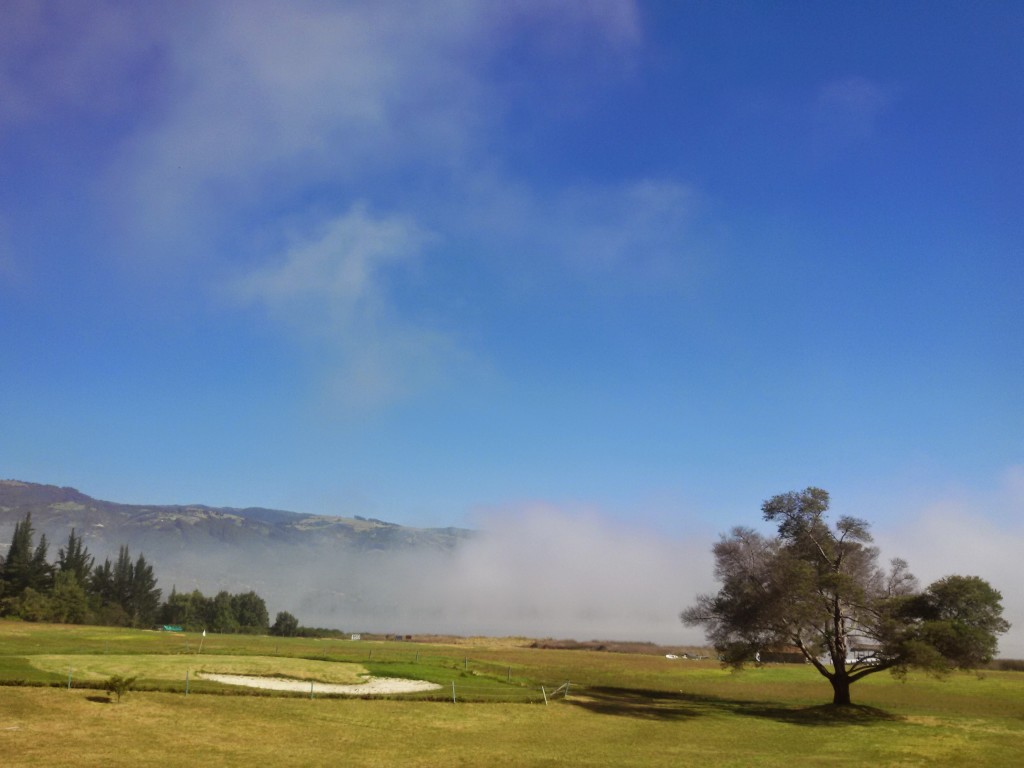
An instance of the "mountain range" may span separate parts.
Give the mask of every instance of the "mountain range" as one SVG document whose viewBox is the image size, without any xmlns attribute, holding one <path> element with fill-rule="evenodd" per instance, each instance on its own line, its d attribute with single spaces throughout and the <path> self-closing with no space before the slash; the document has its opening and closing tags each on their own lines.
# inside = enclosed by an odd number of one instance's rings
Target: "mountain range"
<svg viewBox="0 0 1024 768">
<path fill-rule="evenodd" d="M 30 512 L 35 532 L 46 534 L 51 545 L 55 548 L 65 541 L 70 530 L 74 527 L 94 553 L 116 552 L 121 543 L 135 549 L 167 552 L 230 548 L 268 550 L 280 547 L 342 548 L 358 552 L 423 548 L 450 549 L 470 535 L 470 530 L 454 528 L 426 529 L 409 527 L 370 518 L 324 516 L 257 507 L 246 508 L 212 507 L 204 505 L 131 505 L 95 499 L 73 488 L 0 479 L 0 552 L 5 551 L 14 525 Z"/>
</svg>

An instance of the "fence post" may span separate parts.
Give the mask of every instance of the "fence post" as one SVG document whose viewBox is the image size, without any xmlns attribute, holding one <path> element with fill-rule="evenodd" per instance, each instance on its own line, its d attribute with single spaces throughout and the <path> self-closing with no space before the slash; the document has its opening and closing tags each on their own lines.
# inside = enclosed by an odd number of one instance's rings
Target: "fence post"
<svg viewBox="0 0 1024 768">
<path fill-rule="evenodd" d="M 568 680 L 565 685 L 565 689 L 564 698 L 567 700 L 569 696 L 569 692 L 571 683 Z"/>
<path fill-rule="evenodd" d="M 69 690 L 71 689 L 72 681 L 72 668 L 70 665 L 69 668 L 67 682 L 67 689 Z"/>
<path fill-rule="evenodd" d="M 542 686 L 542 694 L 544 698 L 544 702 L 546 706 L 548 704 L 548 700 L 544 686 Z"/>
<path fill-rule="evenodd" d="M 451 684 L 452 686 L 452 699 L 453 703 L 456 703 L 456 692 L 455 683 L 453 680 Z"/>
<path fill-rule="evenodd" d="M 186 672 L 185 689 L 185 695 L 186 697 L 189 693 L 190 668 L 187 668 Z"/>
</svg>

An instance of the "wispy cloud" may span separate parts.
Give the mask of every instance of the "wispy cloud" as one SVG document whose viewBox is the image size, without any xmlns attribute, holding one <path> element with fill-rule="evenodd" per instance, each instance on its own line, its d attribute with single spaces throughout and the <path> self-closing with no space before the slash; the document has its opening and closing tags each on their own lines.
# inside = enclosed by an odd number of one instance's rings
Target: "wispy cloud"
<svg viewBox="0 0 1024 768">
<path fill-rule="evenodd" d="M 476 90 L 469 70 L 457 66 L 451 49 L 464 25 L 458 18 L 408 8 L 408 13 L 371 3 L 339 6 L 256 4 L 219 6 L 207 10 L 201 23 L 173 28 L 169 42 L 164 113 L 159 121 L 131 136 L 107 183 L 127 212 L 123 222 L 145 240 L 159 240 L 182 230 L 208 229 L 249 211 L 274 211 L 287 197 L 328 182 L 343 191 L 355 179 L 397 168 L 415 153 L 422 162 L 455 153 L 471 120 L 472 95 Z M 443 119 L 451 111 L 460 119 Z"/>
<path fill-rule="evenodd" d="M 402 217 L 376 218 L 369 213 L 365 204 L 356 204 L 346 213 L 327 222 L 318 233 L 292 245 L 276 265 L 255 270 L 238 283 L 239 295 L 261 300 L 274 307 L 286 306 L 296 301 L 304 303 L 311 297 L 329 300 L 334 314 L 348 318 L 378 303 L 380 272 L 389 265 L 407 260 L 418 252 L 429 236 L 410 220 Z"/>
<path fill-rule="evenodd" d="M 242 302 L 261 305 L 328 356 L 330 388 L 339 402 L 356 407 L 383 403 L 412 393 L 441 375 L 445 362 L 456 354 L 454 342 L 442 332 L 417 324 L 415 320 L 402 315 L 390 295 L 390 282 L 396 272 L 411 269 L 432 237 L 407 217 L 374 217 L 363 204 L 355 205 L 346 213 L 323 224 L 315 233 L 298 240 L 269 263 L 235 280 L 230 291 Z"/>
<path fill-rule="evenodd" d="M 488 62 L 520 35 L 558 28 L 558 37 L 601 41 L 621 48 L 638 33 L 632 3 L 570 3 L 554 12 L 547 3 L 520 2 L 499 8 L 455 1 L 427 5 L 360 2 L 337 5 L 256 2 L 193 8 L 187 20 L 169 24 L 159 50 L 163 67 L 152 85 L 159 103 L 151 118 L 129 136 L 104 185 L 123 226 L 148 245 L 148 254 L 181 255 L 187 236 L 224 228 L 239 212 L 276 212 L 280 206 L 294 207 L 294 197 L 328 184 L 333 194 L 372 197 L 378 180 L 393 174 L 447 174 L 485 164 L 504 110 L 501 86 L 489 78 Z"/>
<path fill-rule="evenodd" d="M 505 122 L 521 69 L 535 82 L 563 82 L 573 92 L 594 61 L 628 71 L 630 54 L 642 40 L 641 16 L 635 3 L 614 1 L 557 3 L 528 0 L 492 5 L 449 0 L 430 4 L 254 2 L 189 5 L 184 12 L 150 15 L 113 3 L 55 5 L 53 14 L 18 5 L 0 38 L 16 47 L 0 72 L 0 118 L 26 125 L 62 114 L 62 109 L 103 110 L 114 116 L 101 128 L 102 156 L 89 176 L 98 209 L 91 219 L 109 237 L 97 250 L 149 277 L 173 268 L 192 286 L 210 285 L 226 272 L 245 273 L 233 290 L 318 345 L 327 384 L 343 401 L 391 400 L 439 378 L 460 353 L 449 335 L 416 318 L 390 291 L 390 279 L 415 263 L 424 250 L 424 227 L 459 238 L 469 231 L 478 259 L 489 259 L 510 249 L 581 276 L 659 280 L 677 264 L 681 237 L 692 210 L 693 190 L 671 181 L 648 179 L 602 187 L 553 190 L 523 183 L 504 154 Z M 298 220 L 308 231 L 268 260 L 266 242 L 282 242 Z M 508 51 L 517 51 L 515 74 L 502 69 Z M 375 218 L 356 199 L 393 214 Z M 517 199 L 523 204 L 517 212 L 505 205 Z M 333 219 L 323 211 L 349 211 Z"/>
<path fill-rule="evenodd" d="M 697 232 L 703 205 L 701 194 L 692 184 L 670 179 L 642 178 L 598 185 L 541 189 L 525 185 L 510 177 L 480 177 L 473 182 L 474 203 L 452 227 L 465 230 L 491 252 L 504 256 L 511 264 L 510 272 L 529 270 L 535 279 L 565 279 L 616 290 L 630 290 L 638 286 L 689 287 L 703 270 L 703 253 Z"/>
</svg>

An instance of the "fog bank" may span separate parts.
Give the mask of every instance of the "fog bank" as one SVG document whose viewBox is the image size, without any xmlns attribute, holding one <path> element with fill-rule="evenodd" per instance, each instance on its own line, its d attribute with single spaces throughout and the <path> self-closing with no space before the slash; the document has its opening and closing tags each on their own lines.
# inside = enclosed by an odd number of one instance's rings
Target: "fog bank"
<svg viewBox="0 0 1024 768">
<path fill-rule="evenodd" d="M 594 514 L 540 506 L 495 512 L 480 519 L 480 534 L 451 551 L 367 552 L 286 549 L 256 563 L 246 556 L 218 555 L 215 560 L 185 555 L 172 565 L 160 568 L 162 585 L 168 591 L 172 583 L 180 590 L 254 589 L 266 599 L 272 615 L 279 610 L 292 611 L 304 625 L 332 627 L 354 632 L 418 633 L 635 640 L 677 644 L 703 643 L 701 631 L 683 627 L 677 616 L 699 592 L 713 589 L 711 535 L 684 541 L 667 539 L 610 522 Z"/>
</svg>

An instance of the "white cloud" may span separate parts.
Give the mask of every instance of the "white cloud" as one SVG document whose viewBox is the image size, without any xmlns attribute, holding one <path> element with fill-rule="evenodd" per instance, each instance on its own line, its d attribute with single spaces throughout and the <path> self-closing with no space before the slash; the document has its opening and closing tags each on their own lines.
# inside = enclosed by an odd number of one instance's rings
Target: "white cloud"
<svg viewBox="0 0 1024 768">
<path fill-rule="evenodd" d="M 150 265 L 185 265 L 246 259 L 258 237 L 277 238 L 283 221 L 312 216 L 318 208 L 365 198 L 393 209 L 427 209 L 462 230 L 488 202 L 473 195 L 487 185 L 504 202 L 518 195 L 513 168 L 503 172 L 502 144 L 509 101 L 522 97 L 508 81 L 501 57 L 514 47 L 533 83 L 562 82 L 574 94 L 581 90 L 577 74 L 590 71 L 596 62 L 629 71 L 629 57 L 642 40 L 641 14 L 636 3 L 619 0 L 580 0 L 553 4 L 542 0 L 518 0 L 497 4 L 444 0 L 431 4 L 362 2 L 331 3 L 254 1 L 195 4 L 156 13 L 114 3 L 54 3 L 44 11 L 30 3 L 5 9 L 0 35 L 0 108 L 9 120 L 29 122 L 58 114 L 60 109 L 109 110 L 116 118 L 102 138 L 119 142 L 103 150 L 110 163 L 95 184 L 100 207 L 97 218 L 112 236 L 107 252 L 145 272 Z M 662 266 L 685 216 L 687 190 L 662 181 L 644 180 L 596 191 L 528 192 L 530 219 L 519 219 L 519 231 L 551 232 L 551 238 L 526 237 L 533 252 L 569 251 L 579 265 L 598 270 L 629 261 Z M 485 248 L 492 250 L 504 211 L 498 211 Z"/>
<path fill-rule="evenodd" d="M 330 301 L 335 312 L 345 316 L 353 315 L 362 307 L 375 303 L 379 289 L 380 273 L 390 264 L 406 261 L 417 253 L 429 236 L 412 221 L 401 217 L 375 218 L 369 214 L 366 204 L 356 204 L 345 214 L 326 223 L 318 234 L 294 244 L 275 265 L 256 270 L 239 282 L 238 293 L 245 298 L 258 299 L 272 306 L 278 307 L 297 301 L 304 303 L 310 297 L 320 297 Z"/>
<path fill-rule="evenodd" d="M 687 188 L 651 179 L 597 191 L 525 191 L 525 208 L 506 221 L 504 204 L 523 193 L 502 151 L 510 91 L 501 56 L 514 47 L 534 81 L 562 82 L 573 91 L 595 61 L 626 69 L 643 32 L 636 3 L 611 0 L 552 3 L 536 0 L 491 4 L 451 0 L 429 3 L 251 1 L 190 4 L 155 14 L 114 3 L 55 3 L 45 14 L 30 4 L 4 10 L 0 39 L 14 51 L 0 54 L 0 118 L 27 124 L 60 115 L 65 108 L 106 111 L 96 162 L 109 163 L 93 188 L 99 206 L 92 221 L 109 238 L 102 250 L 145 277 L 175 268 L 188 285 L 208 285 L 269 248 L 294 221 L 315 222 L 361 198 L 390 211 L 412 211 L 434 231 L 478 234 L 481 259 L 505 248 L 504 232 L 538 258 L 573 264 L 581 274 L 655 275 L 672 262 L 689 204 Z M 363 211 L 361 220 L 352 212 L 290 247 L 274 266 L 252 271 L 234 287 L 327 348 L 329 386 L 343 399 L 363 400 L 372 391 L 398 396 L 442 375 L 459 353 L 448 335 L 404 312 L 389 289 L 389 277 L 411 266 L 422 247 L 421 232 L 403 218 L 374 219 Z M 486 186 L 494 196 L 489 200 L 474 194 Z"/>
<path fill-rule="evenodd" d="M 397 270 L 410 270 L 431 236 L 409 219 L 398 217 L 373 217 L 364 205 L 355 205 L 346 213 L 324 224 L 317 233 L 297 241 L 270 264 L 238 278 L 230 289 L 242 302 L 260 304 L 311 342 L 318 353 L 327 353 L 329 389 L 338 402 L 357 407 L 382 403 L 409 395 L 443 375 L 443 367 L 456 356 L 455 344 L 443 333 L 417 324 L 414 320 L 401 315 L 389 295 L 389 281 Z"/>
<path fill-rule="evenodd" d="M 488 79 L 488 63 L 517 37 L 550 31 L 554 37 L 591 40 L 620 49 L 639 33 L 633 3 L 569 3 L 554 9 L 542 2 L 489 5 L 452 0 L 431 4 L 361 2 L 338 4 L 256 2 L 193 7 L 165 29 L 161 75 L 152 85 L 159 104 L 148 121 L 129 137 L 104 186 L 124 226 L 149 246 L 143 253 L 167 255 L 180 252 L 184 241 L 197 233 L 202 240 L 242 211 L 265 211 L 324 183 L 371 199 L 374 185 L 392 173 L 445 174 L 485 165 L 505 108 L 499 84 Z"/>
</svg>

